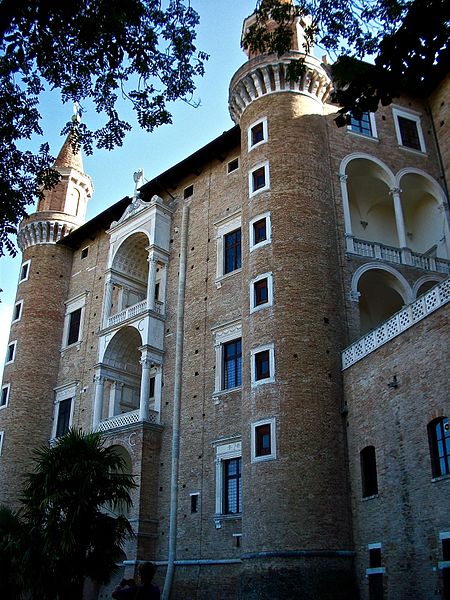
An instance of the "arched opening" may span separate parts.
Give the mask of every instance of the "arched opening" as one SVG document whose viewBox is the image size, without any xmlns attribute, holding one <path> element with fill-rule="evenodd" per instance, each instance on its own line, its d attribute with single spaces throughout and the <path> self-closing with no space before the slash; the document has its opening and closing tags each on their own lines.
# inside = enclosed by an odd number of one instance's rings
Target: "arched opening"
<svg viewBox="0 0 450 600">
<path fill-rule="evenodd" d="M 402 308 L 407 302 L 404 291 L 400 282 L 393 274 L 385 270 L 375 268 L 365 271 L 358 280 L 360 323 L 360 334 L 363 335 L 374 329 Z"/>
<path fill-rule="evenodd" d="M 149 242 L 147 237 L 143 232 L 138 232 L 126 238 L 117 251 L 114 257 L 111 270 L 112 298 L 109 314 L 112 316 L 128 308 L 146 300 L 147 296 L 148 274 L 149 269 L 148 260 L 148 252 L 146 248 Z"/>
<path fill-rule="evenodd" d="M 447 229 L 444 209 L 436 194 L 436 186 L 426 177 L 417 173 L 406 173 L 401 179 L 401 195 L 407 242 L 408 247 L 414 252 L 429 257 L 448 258 L 448 250 Z"/>
<path fill-rule="evenodd" d="M 437 284 L 439 283 L 439 280 L 430 280 L 432 279 L 425 281 L 419 286 L 417 290 L 416 297 L 418 297 L 424 294 Z"/>
<path fill-rule="evenodd" d="M 392 197 L 390 193 L 391 183 L 389 175 L 380 165 L 366 158 L 356 158 L 349 162 L 346 169 L 347 179 L 347 187 L 352 233 L 355 238 L 370 242 L 376 242 L 388 246 L 399 247 L 394 207 Z"/>
</svg>

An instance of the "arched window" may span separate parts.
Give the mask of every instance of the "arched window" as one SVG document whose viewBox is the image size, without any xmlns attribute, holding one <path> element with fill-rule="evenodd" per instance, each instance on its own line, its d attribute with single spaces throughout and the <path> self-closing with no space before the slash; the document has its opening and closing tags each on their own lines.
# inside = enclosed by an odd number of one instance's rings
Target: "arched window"
<svg viewBox="0 0 450 600">
<path fill-rule="evenodd" d="M 432 420 L 428 425 L 428 431 L 432 469 L 433 477 L 439 477 L 445 475 L 450 474 L 450 429 L 448 419 L 446 416 Z"/>
<path fill-rule="evenodd" d="M 373 446 L 366 446 L 360 453 L 361 472 L 362 484 L 362 494 L 363 498 L 372 496 L 378 493 L 377 473 L 375 447 Z"/>
</svg>

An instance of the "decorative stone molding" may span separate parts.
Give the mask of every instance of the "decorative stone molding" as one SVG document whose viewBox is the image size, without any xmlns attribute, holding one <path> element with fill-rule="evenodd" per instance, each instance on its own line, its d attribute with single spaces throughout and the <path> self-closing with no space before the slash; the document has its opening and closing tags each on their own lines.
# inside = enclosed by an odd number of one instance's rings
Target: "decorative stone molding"
<svg viewBox="0 0 450 600">
<path fill-rule="evenodd" d="M 50 219 L 46 220 L 39 220 L 26 223 L 22 223 L 17 239 L 19 248 L 22 252 L 27 248 L 39 244 L 54 244 L 67 235 L 76 227 L 74 224 L 57 220 Z"/>
<path fill-rule="evenodd" d="M 333 88 L 332 82 L 321 65 L 320 61 L 313 57 L 308 55 L 305 60 L 306 71 L 298 81 L 290 81 L 287 77 L 288 66 L 291 61 L 306 56 L 302 53 L 292 51 L 279 58 L 274 54 L 258 56 L 250 60 L 237 71 L 231 82 L 229 90 L 229 111 L 234 122 L 238 124 L 245 109 L 250 103 L 260 97 L 277 92 L 291 92 L 306 95 L 322 103 L 326 102 Z"/>
</svg>

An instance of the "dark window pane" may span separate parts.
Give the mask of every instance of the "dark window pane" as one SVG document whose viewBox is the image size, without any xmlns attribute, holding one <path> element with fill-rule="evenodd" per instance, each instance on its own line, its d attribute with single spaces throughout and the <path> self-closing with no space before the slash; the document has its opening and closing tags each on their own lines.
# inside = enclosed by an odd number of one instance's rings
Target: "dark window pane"
<svg viewBox="0 0 450 600">
<path fill-rule="evenodd" d="M 265 379 L 270 377 L 270 364 L 269 357 L 270 355 L 269 350 L 266 350 L 255 354 L 255 371 L 256 381 L 260 380 Z"/>
<path fill-rule="evenodd" d="M 150 377 L 150 387 L 149 396 L 150 398 L 154 398 L 155 394 L 155 377 Z"/>
<path fill-rule="evenodd" d="M 0 402 L 0 406 L 2 406 L 6 405 L 8 397 L 8 389 L 10 388 L 5 387 L 3 388 L 2 389 Z"/>
<path fill-rule="evenodd" d="M 364 135 L 371 136 L 373 135 L 370 119 L 369 112 L 364 112 L 361 119 L 357 119 L 352 116 L 351 119 L 351 130 L 355 132 L 360 133 Z"/>
<path fill-rule="evenodd" d="M 266 240 L 267 238 L 266 224 L 266 220 L 265 218 L 255 222 L 253 225 L 253 239 L 254 239 L 253 243 L 256 244 Z"/>
<path fill-rule="evenodd" d="M 442 540 L 442 555 L 443 561 L 450 561 L 450 538 L 447 538 Z"/>
<path fill-rule="evenodd" d="M 58 403 L 58 415 L 57 422 L 56 437 L 63 436 L 69 429 L 70 423 L 70 419 L 71 405 L 72 399 L 68 398 Z"/>
<path fill-rule="evenodd" d="M 88 255 L 88 251 L 89 249 L 87 247 L 85 248 L 81 251 L 81 259 L 85 259 Z"/>
<path fill-rule="evenodd" d="M 239 165 L 239 159 L 237 158 L 228 163 L 228 173 L 230 173 L 238 169 Z"/>
<path fill-rule="evenodd" d="M 239 229 L 229 233 L 224 236 L 224 274 L 231 272 L 241 267 L 241 230 Z"/>
<path fill-rule="evenodd" d="M 404 117 L 398 116 L 398 122 L 402 143 L 405 146 L 417 150 L 421 150 L 417 127 L 417 123 L 413 120 Z"/>
<path fill-rule="evenodd" d="M 263 188 L 266 184 L 265 175 L 265 171 L 264 167 L 260 167 L 259 169 L 255 170 L 252 174 L 253 187 L 253 191 L 257 191 L 259 189 Z"/>
<path fill-rule="evenodd" d="M 369 592 L 369 600 L 383 600 L 384 595 L 383 592 L 383 574 L 372 574 L 368 576 Z"/>
<path fill-rule="evenodd" d="M 237 458 L 223 461 L 224 473 L 224 514 L 235 514 L 241 512 L 241 458 Z"/>
<path fill-rule="evenodd" d="M 20 280 L 23 280 L 27 278 L 29 266 L 29 263 L 22 265 Z"/>
<path fill-rule="evenodd" d="M 442 417 L 431 422 L 428 426 L 428 430 L 433 477 L 437 477 L 448 474 L 450 473 L 450 429 L 447 417 Z"/>
<path fill-rule="evenodd" d="M 7 355 L 7 362 L 8 362 L 12 361 L 14 357 L 15 345 L 16 344 L 11 344 L 8 346 Z"/>
<path fill-rule="evenodd" d="M 254 126 L 251 130 L 251 142 L 252 146 L 261 141 L 264 139 L 264 134 L 263 123 L 261 122 Z"/>
<path fill-rule="evenodd" d="M 263 279 L 258 281 L 254 283 L 254 305 L 257 306 L 268 303 L 268 282 L 267 277 Z"/>
<path fill-rule="evenodd" d="M 230 389 L 241 385 L 242 381 L 242 344 L 240 339 L 223 344 L 223 389 Z"/>
<path fill-rule="evenodd" d="M 197 494 L 193 494 L 192 496 L 191 494 L 191 513 L 197 513 L 198 511 L 198 496 Z"/>
<path fill-rule="evenodd" d="M 377 474 L 376 459 L 375 448 L 372 446 L 368 446 L 362 450 L 360 454 L 362 483 L 362 493 L 363 497 L 368 497 L 378 493 Z"/>
<path fill-rule="evenodd" d="M 183 195 L 184 199 L 185 199 L 193 195 L 194 186 L 192 185 L 191 185 L 184 189 L 184 193 Z"/>
<path fill-rule="evenodd" d="M 159 295 L 160 283 L 158 282 L 155 283 L 154 298 L 155 300 L 159 300 Z"/>
<path fill-rule="evenodd" d="M 13 320 L 17 320 L 20 318 L 21 312 L 21 304 L 17 304 L 16 306 L 15 304 Z"/>
<path fill-rule="evenodd" d="M 381 567 L 381 548 L 375 548 L 369 550 L 369 564 L 370 568 L 374 568 Z"/>
<path fill-rule="evenodd" d="M 81 319 L 81 315 L 82 309 L 80 308 L 70 313 L 69 322 L 69 329 L 68 336 L 67 345 L 73 344 L 79 340 L 79 335 Z"/>
<path fill-rule="evenodd" d="M 256 456 L 265 456 L 271 454 L 271 424 L 265 424 L 260 426 L 255 427 L 255 446 L 256 444 L 255 453 Z"/>
</svg>

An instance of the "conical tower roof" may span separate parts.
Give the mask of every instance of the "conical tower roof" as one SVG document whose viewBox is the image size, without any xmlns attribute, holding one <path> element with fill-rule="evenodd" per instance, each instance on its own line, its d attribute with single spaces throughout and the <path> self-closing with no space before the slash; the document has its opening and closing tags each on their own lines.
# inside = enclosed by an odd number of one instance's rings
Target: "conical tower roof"
<svg viewBox="0 0 450 600">
<path fill-rule="evenodd" d="M 54 167 L 59 168 L 72 168 L 76 170 L 81 173 L 84 173 L 84 169 L 82 157 L 80 148 L 79 147 L 75 153 L 72 144 L 72 133 L 69 133 L 54 163 Z"/>
</svg>

